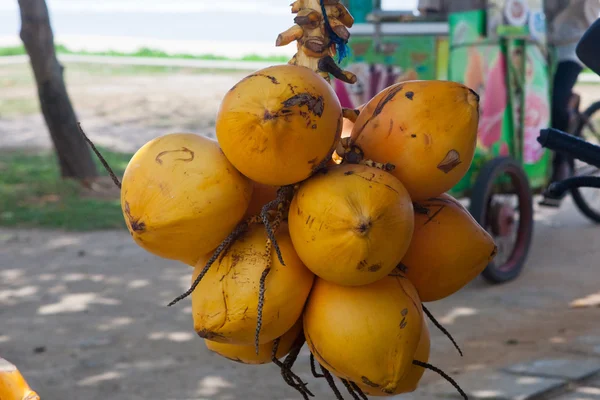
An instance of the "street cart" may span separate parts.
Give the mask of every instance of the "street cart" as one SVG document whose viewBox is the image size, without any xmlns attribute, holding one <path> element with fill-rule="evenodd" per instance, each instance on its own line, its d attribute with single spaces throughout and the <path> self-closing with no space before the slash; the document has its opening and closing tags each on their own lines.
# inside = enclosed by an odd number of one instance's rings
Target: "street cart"
<svg viewBox="0 0 600 400">
<path fill-rule="evenodd" d="M 545 191 L 551 172 L 551 154 L 536 141 L 539 131 L 550 126 L 550 101 L 551 65 L 548 50 L 542 0 L 488 0 L 486 8 L 452 13 L 442 19 L 423 19 L 410 12 L 387 9 L 381 1 L 348 0 L 347 5 L 356 18 L 349 44 L 351 52 L 343 67 L 358 75 L 359 84 L 351 85 L 335 82 L 335 89 L 345 107 L 356 107 L 363 104 L 384 87 L 399 81 L 417 79 L 446 79 L 462 83 L 477 91 L 481 98 L 480 119 L 477 150 L 471 167 L 466 176 L 448 193 L 458 198 L 469 198 L 471 215 L 496 239 L 499 250 L 498 255 L 482 274 L 488 281 L 495 283 L 510 281 L 518 276 L 526 261 L 533 233 L 533 195 Z"/>
</svg>

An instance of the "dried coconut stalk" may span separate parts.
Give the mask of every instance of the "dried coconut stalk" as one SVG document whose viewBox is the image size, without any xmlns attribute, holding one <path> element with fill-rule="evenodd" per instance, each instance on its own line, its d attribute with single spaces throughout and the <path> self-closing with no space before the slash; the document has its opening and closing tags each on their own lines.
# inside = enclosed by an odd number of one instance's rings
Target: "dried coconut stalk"
<svg viewBox="0 0 600 400">
<path fill-rule="evenodd" d="M 350 37 L 348 29 L 353 25 L 354 19 L 345 6 L 338 0 L 297 0 L 291 5 L 292 11 L 296 16 L 294 20 L 295 25 L 279 35 L 276 42 L 276 46 L 285 46 L 296 40 L 298 51 L 288 64 L 304 66 L 311 69 L 319 74 L 330 83 L 330 75 L 347 83 L 355 83 L 357 79 L 355 75 L 350 72 L 342 70 L 333 59 L 336 55 L 336 44 L 345 45 Z M 324 7 L 326 14 L 326 18 L 322 13 Z"/>
</svg>

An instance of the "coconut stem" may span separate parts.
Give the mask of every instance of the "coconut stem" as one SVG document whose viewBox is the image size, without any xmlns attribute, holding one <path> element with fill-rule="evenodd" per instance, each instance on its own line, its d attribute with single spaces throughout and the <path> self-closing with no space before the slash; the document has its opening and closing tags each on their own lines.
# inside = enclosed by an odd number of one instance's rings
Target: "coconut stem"
<svg viewBox="0 0 600 400">
<path fill-rule="evenodd" d="M 320 366 L 320 367 L 324 376 L 335 395 L 337 400 L 344 400 L 342 395 L 338 389 L 332 376 L 330 372 L 321 365 Z"/>
<path fill-rule="evenodd" d="M 395 165 L 391 163 L 382 163 L 374 161 L 375 160 L 365 159 L 364 153 L 360 147 L 353 143 L 350 137 L 345 137 L 340 140 L 336 148 L 336 152 L 342 159 L 342 164 L 352 164 L 365 165 L 389 172 L 393 171 L 395 169 Z"/>
<path fill-rule="evenodd" d="M 322 374 L 319 374 L 316 369 L 316 365 L 314 356 L 311 352 L 310 357 L 310 361 L 311 371 L 314 377 L 317 378 L 322 378 L 326 377 Z"/>
<path fill-rule="evenodd" d="M 464 399 L 468 400 L 468 396 L 462 389 L 455 380 L 454 380 L 442 370 L 430 364 L 416 360 L 413 360 L 413 364 L 430 370 L 437 373 L 454 386 Z"/>
<path fill-rule="evenodd" d="M 265 252 L 266 266 L 262 274 L 260 281 L 259 295 L 257 313 L 257 323 L 255 335 L 255 349 L 257 355 L 259 352 L 259 338 L 262 325 L 262 318 L 264 303 L 264 298 L 266 289 L 265 285 L 267 277 L 272 267 L 272 249 L 274 247 L 280 263 L 285 266 L 281 252 L 275 236 L 282 222 L 287 214 L 293 196 L 294 190 L 293 186 L 285 186 L 278 189 L 277 198 L 263 206 L 261 214 L 261 219 L 268 236 L 266 241 Z M 271 216 L 272 208 L 276 206 L 275 216 L 271 224 Z"/>
<path fill-rule="evenodd" d="M 327 370 L 320 364 L 319 365 L 323 373 L 319 374 L 316 369 L 316 364 L 315 359 L 313 354 L 311 352 L 310 357 L 310 364 L 312 375 L 316 378 L 325 378 L 336 396 L 337 399 L 343 399 L 343 398 L 337 387 L 333 378 L 329 371 Z M 356 400 L 369 400 L 365 394 L 355 382 L 350 381 L 343 379 L 341 379 L 349 394 Z"/>
<path fill-rule="evenodd" d="M 80 132 L 86 141 L 90 146 L 102 164 L 105 169 L 109 174 L 115 185 L 121 190 L 121 182 L 100 152 L 96 147 L 93 142 L 89 139 L 83 130 L 80 123 L 78 123 L 78 128 Z"/>
<path fill-rule="evenodd" d="M 360 396 L 362 400 L 368 400 L 368 398 L 365 393 L 361 390 L 355 382 L 350 382 L 355 392 Z"/>
<path fill-rule="evenodd" d="M 263 272 L 260 279 L 259 296 L 257 312 L 257 324 L 255 334 L 255 349 L 257 356 L 259 353 L 259 340 L 260 332 L 262 325 L 262 318 L 264 303 L 265 289 L 266 291 L 265 285 L 266 279 L 268 275 L 271 270 L 271 250 L 272 248 L 270 240 L 268 238 L 266 249 L 266 256 L 268 261 L 267 266 Z"/>
<path fill-rule="evenodd" d="M 360 114 L 360 110 L 357 109 L 343 108 L 343 118 L 347 119 L 353 123 L 355 123 L 357 119 Z"/>
<path fill-rule="evenodd" d="M 281 374 L 285 382 L 291 387 L 300 392 L 304 399 L 308 399 L 308 396 L 314 396 L 307 388 L 305 383 L 303 382 L 301 378 L 291 371 L 291 367 L 293 364 L 293 360 L 291 363 L 292 365 L 287 365 L 283 363 L 277 359 L 277 353 L 280 342 L 280 337 L 274 341 L 271 358 L 273 363 L 277 365 L 281 370 Z M 288 355 L 292 353 L 299 344 L 299 348 L 301 348 L 304 342 L 304 338 L 301 334 L 297 339 L 297 343 L 294 344 L 294 346 Z M 287 357 L 285 361 L 289 363 Z"/>
<path fill-rule="evenodd" d="M 341 379 L 342 382 L 346 388 L 348 392 L 353 398 L 355 400 L 361 400 L 361 399 L 355 391 L 353 386 L 350 383 L 350 382 L 344 379 Z"/>
<path fill-rule="evenodd" d="M 283 363 L 278 360 L 276 356 L 277 350 L 279 344 L 277 341 L 274 346 L 272 356 L 272 360 L 276 365 L 280 367 L 282 376 L 285 382 L 291 387 L 298 391 L 302 395 L 305 400 L 308 400 L 308 397 L 314 397 L 314 394 L 307 388 L 307 384 L 299 377 L 294 373 L 291 370 L 305 342 L 305 338 L 302 332 L 296 339 L 291 349 Z"/>
<path fill-rule="evenodd" d="M 353 73 L 341 69 L 332 58 L 340 51 L 345 53 L 347 44 L 350 34 L 348 30 L 354 23 L 354 19 L 345 6 L 338 0 L 297 0 L 291 5 L 292 11 L 296 16 L 292 27 L 278 35 L 275 46 L 284 46 L 297 41 L 297 52 L 289 62 L 289 64 L 308 67 L 330 82 L 330 74 L 344 82 L 355 83 L 357 79 Z"/>
<path fill-rule="evenodd" d="M 441 323 L 436 320 L 436 319 L 428 309 L 423 305 L 422 306 L 423 310 L 427 316 L 432 322 L 442 333 L 448 337 L 455 347 L 459 353 L 462 358 L 463 354 L 463 353 L 459 346 L 453 337 Z"/>
</svg>

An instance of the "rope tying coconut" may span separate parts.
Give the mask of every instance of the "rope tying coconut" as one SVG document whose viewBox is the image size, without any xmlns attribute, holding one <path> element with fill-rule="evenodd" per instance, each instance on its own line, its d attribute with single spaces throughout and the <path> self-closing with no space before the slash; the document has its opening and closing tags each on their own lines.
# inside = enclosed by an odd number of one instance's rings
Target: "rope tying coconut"
<svg viewBox="0 0 600 400">
<path fill-rule="evenodd" d="M 469 400 L 467 395 L 458 384 L 458 383 L 447 374 L 439 368 L 427 363 L 417 360 L 413 360 L 413 364 L 432 371 L 435 372 L 441 376 L 453 386 L 454 386 L 464 399 Z"/>
<path fill-rule="evenodd" d="M 111 168 L 108 163 L 94 144 L 87 136 L 83 130 L 80 123 L 78 123 L 78 128 L 80 132 L 84 138 L 98 158 L 107 172 L 108 172 L 110 176 L 117 188 L 121 189 L 121 182 Z"/>
<path fill-rule="evenodd" d="M 436 319 L 428 309 L 423 305 L 422 306 L 423 310 L 427 316 L 438 329 L 449 338 L 459 353 L 462 358 L 463 354 L 463 353 L 461 349 L 453 337 L 442 324 L 438 321 Z"/>
<path fill-rule="evenodd" d="M 330 372 L 321 365 L 320 366 L 320 367 L 325 378 L 336 397 L 336 400 L 344 400 L 342 395 L 338 388 L 337 387 L 333 378 Z"/>
<path fill-rule="evenodd" d="M 350 50 L 349 46 L 347 45 L 347 41 L 343 39 L 336 34 L 332 28 L 330 24 L 329 18 L 326 11 L 324 0 L 320 0 L 321 9 L 324 19 L 325 27 L 326 31 L 329 36 L 331 41 L 334 43 L 338 57 L 338 63 L 341 63 L 342 60 L 348 56 L 349 56 Z"/>
<path fill-rule="evenodd" d="M 266 286 L 265 288 L 266 279 L 271 269 L 269 265 L 263 272 L 260 279 L 259 298 L 258 302 L 257 315 L 257 324 L 255 334 L 255 349 L 257 356 L 259 353 L 259 343 L 260 331 L 262 327 L 262 317 L 264 305 Z M 266 256 L 269 260 L 271 256 L 271 246 L 267 246 L 268 251 Z"/>
<path fill-rule="evenodd" d="M 361 400 L 361 397 L 355 392 L 354 388 L 349 381 L 345 380 L 346 379 L 341 379 L 342 382 L 346 388 L 348 392 L 352 397 L 355 400 Z"/>
</svg>

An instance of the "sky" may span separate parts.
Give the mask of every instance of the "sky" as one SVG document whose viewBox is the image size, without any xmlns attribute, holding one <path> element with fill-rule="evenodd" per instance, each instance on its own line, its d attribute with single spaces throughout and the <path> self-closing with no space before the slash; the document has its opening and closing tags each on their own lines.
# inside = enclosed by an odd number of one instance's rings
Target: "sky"
<svg viewBox="0 0 600 400">
<path fill-rule="evenodd" d="M 79 11 L 92 12 L 124 12 L 139 11 L 165 13 L 221 11 L 236 13 L 257 12 L 271 14 L 289 14 L 289 8 L 290 0 L 213 0 L 104 0 L 100 1 L 90 0 L 46 0 L 49 8 L 53 11 L 64 11 L 75 12 Z M 417 0 L 382 0 L 382 8 L 397 9 L 412 9 L 416 7 Z M 17 0 L 0 0 L 0 11 L 14 11 L 18 10 Z"/>
<path fill-rule="evenodd" d="M 277 34 L 289 28 L 293 23 L 293 16 L 290 11 L 291 0 L 46 0 L 56 41 L 82 49 L 99 50 L 117 49 L 125 51 L 141 41 L 148 42 L 148 46 L 166 50 L 176 47 L 181 51 L 186 50 L 187 42 L 196 41 L 216 41 L 222 44 L 206 48 L 206 44 L 199 45 L 194 51 L 209 51 L 215 54 L 245 51 L 242 46 L 248 47 L 248 51 L 260 51 L 264 48 L 271 49 Z M 0 45 L 15 45 L 19 43 L 20 18 L 17 0 L 0 0 Z M 384 6 L 393 9 L 414 9 L 418 0 L 382 0 Z M 131 44 L 126 44 L 123 38 L 132 39 Z M 255 43 L 250 47 L 250 41 Z"/>
</svg>

